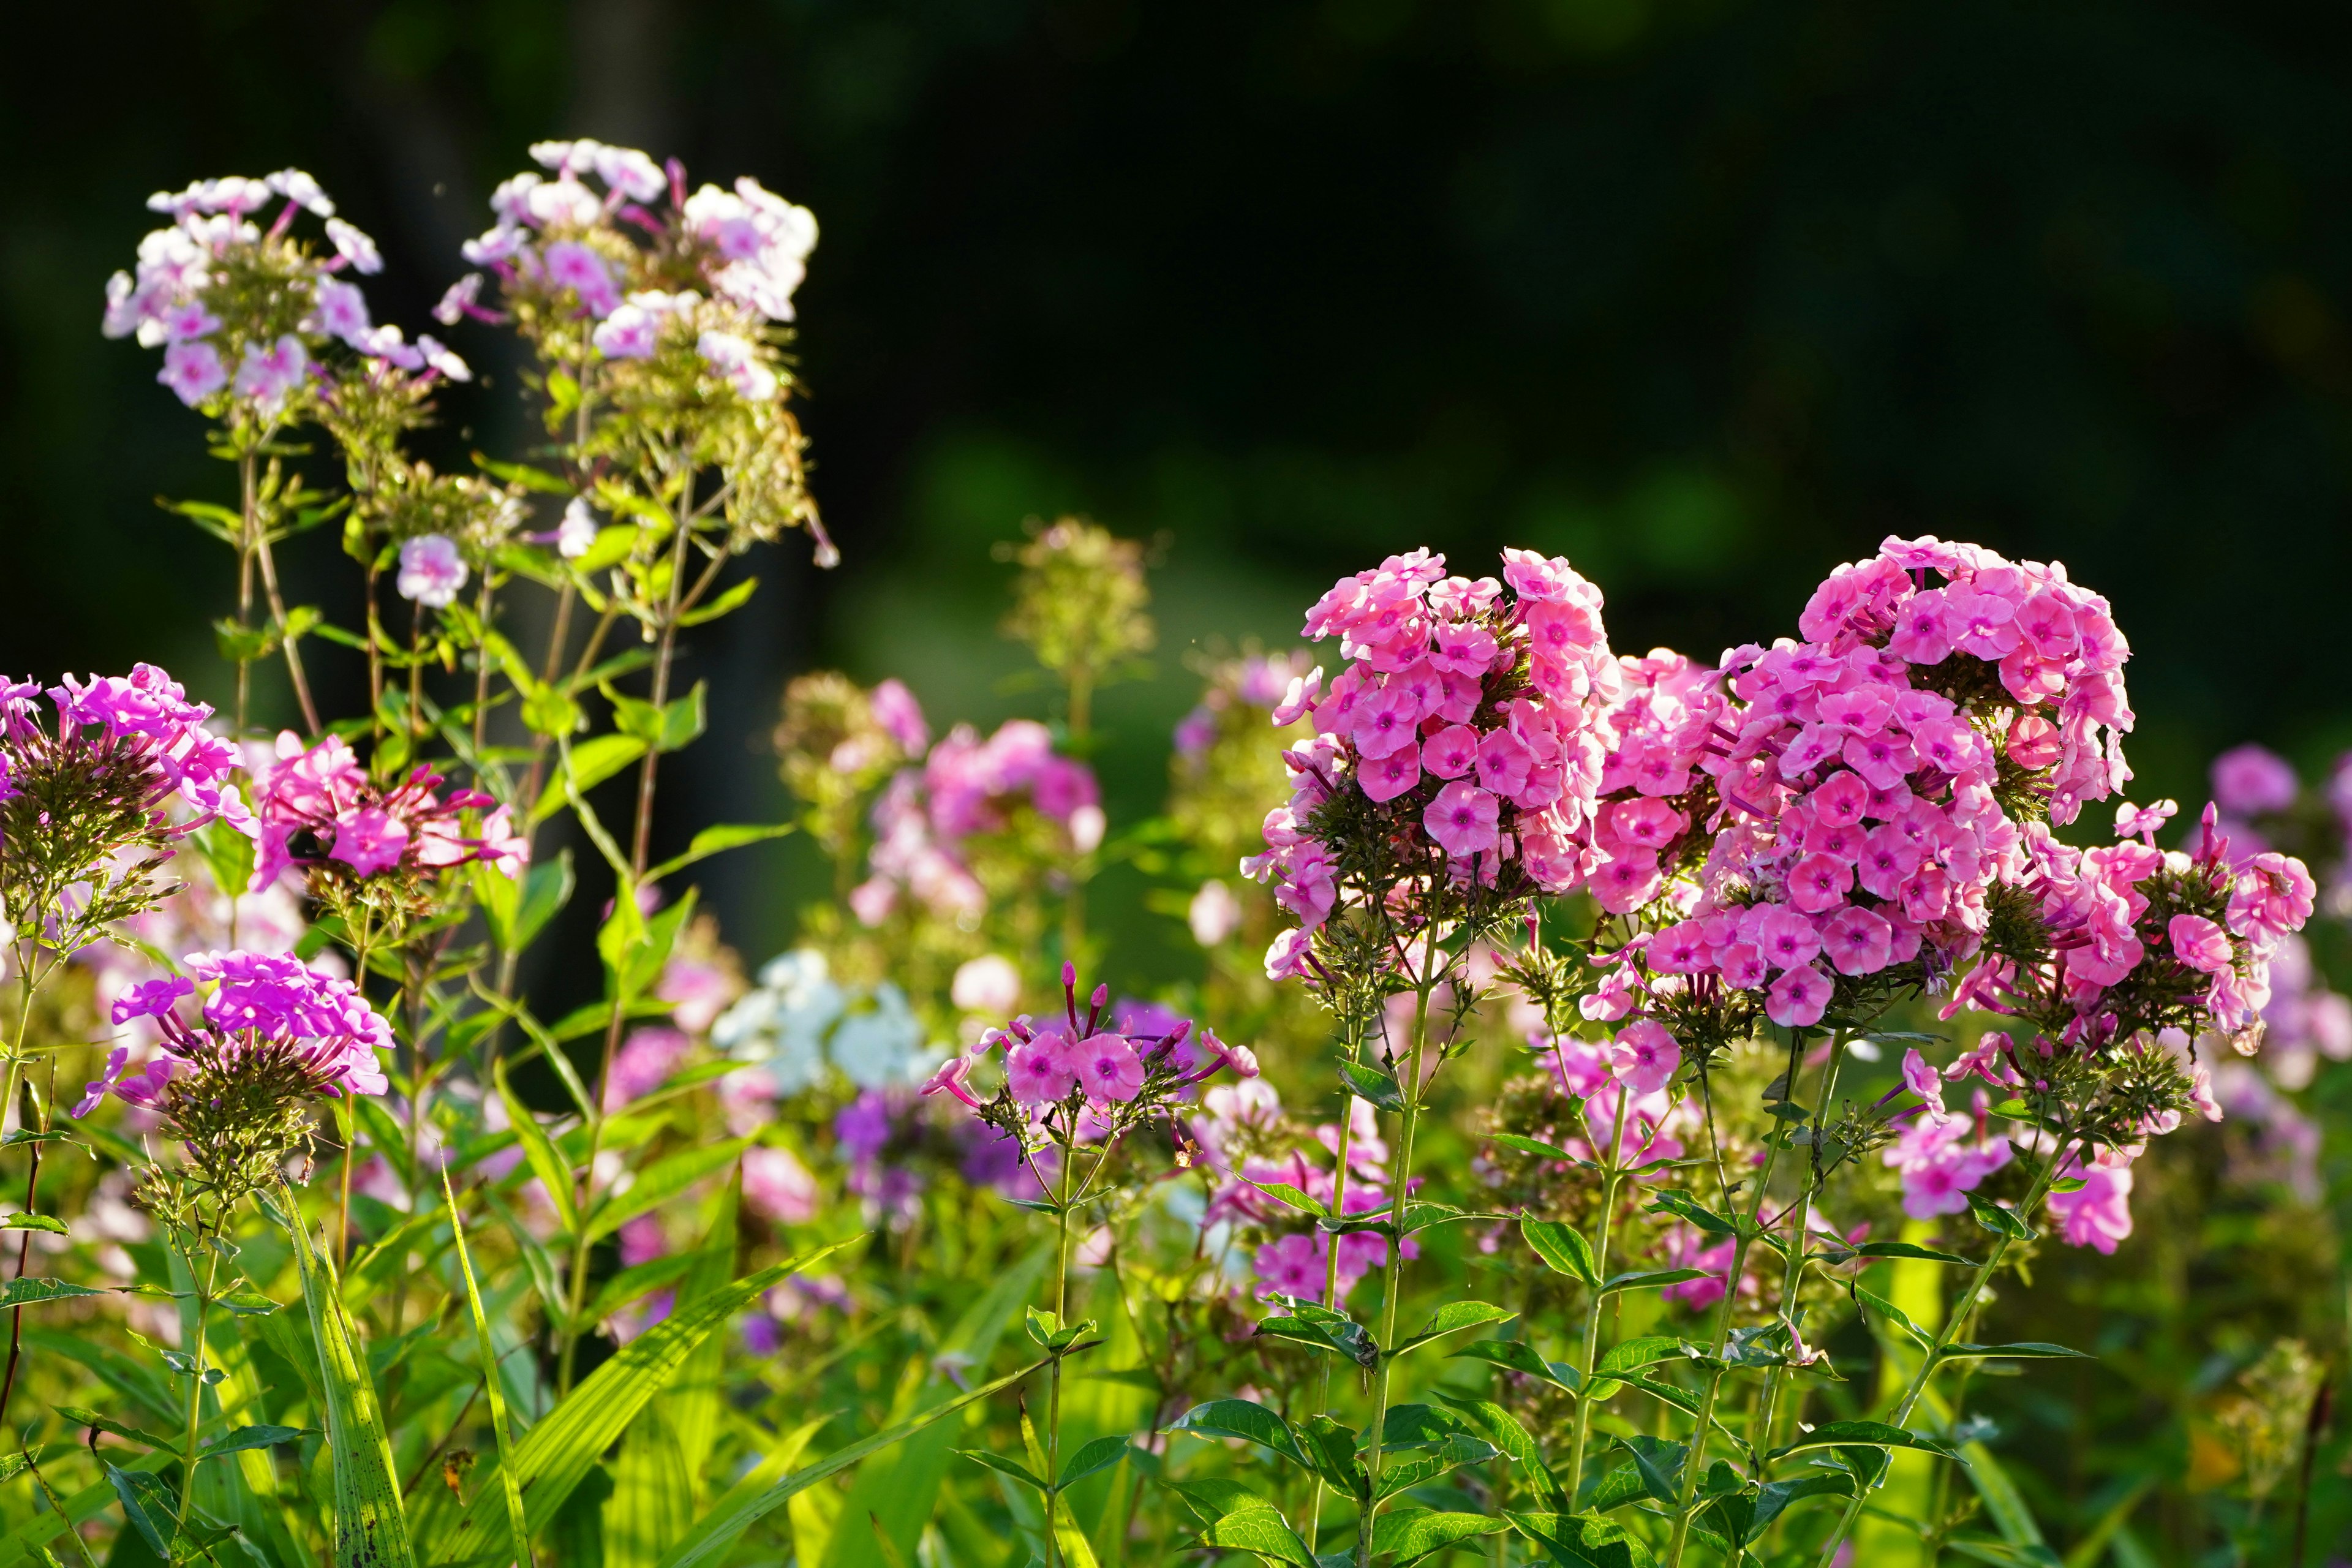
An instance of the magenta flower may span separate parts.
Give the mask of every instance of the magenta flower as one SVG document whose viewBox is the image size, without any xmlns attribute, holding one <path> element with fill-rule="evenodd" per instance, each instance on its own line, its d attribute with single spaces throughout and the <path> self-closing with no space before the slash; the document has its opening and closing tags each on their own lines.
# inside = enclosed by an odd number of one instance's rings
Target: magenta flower
<svg viewBox="0 0 2352 1568">
<path fill-rule="evenodd" d="M 2134 1226 L 2128 1201 L 2133 1185 L 2130 1158 L 2120 1151 L 2102 1151 L 2087 1167 L 2071 1154 L 2063 1173 L 2081 1180 L 2084 1185 L 2072 1192 L 2052 1191 L 2045 1204 L 2068 1245 L 2093 1247 L 2104 1254 L 2113 1254 L 2120 1241 L 2130 1237 Z"/>
<path fill-rule="evenodd" d="M 1076 1063 L 1077 1078 L 1090 1099 L 1099 1101 L 1123 1103 L 1133 1100 L 1140 1090 L 1145 1077 L 1142 1063 L 1132 1044 L 1124 1036 L 1108 1032 L 1092 1035 L 1068 1048 L 1067 1057 Z"/>
<path fill-rule="evenodd" d="M 1769 987 L 1766 1013 L 1773 1022 L 1787 1027 L 1810 1026 L 1819 1022 L 1825 1011 L 1833 989 L 1830 982 L 1817 968 L 1802 963 L 1783 972 Z"/>
<path fill-rule="evenodd" d="M 1458 780 L 1443 787 L 1423 813 L 1423 823 L 1431 837 L 1448 856 L 1458 859 L 1494 850 L 1497 847 L 1499 804 L 1494 794 Z"/>
<path fill-rule="evenodd" d="M 273 416 L 281 409 L 287 398 L 302 385 L 310 368 L 309 356 L 299 337 L 284 333 L 271 345 L 247 342 L 232 388 L 237 395 L 251 399 L 264 415 Z"/>
<path fill-rule="evenodd" d="M 228 383 L 228 374 L 215 345 L 205 342 L 184 341 L 172 342 L 166 349 L 163 366 L 156 379 L 177 395 L 185 405 L 194 407 L 217 393 Z"/>
<path fill-rule="evenodd" d="M 2234 817 L 2247 817 L 2286 810 L 2294 804 L 2301 787 L 2294 767 L 2284 758 L 2259 744 L 2246 743 L 2221 753 L 2211 764 L 2210 779 L 2215 801 L 2223 812 Z"/>
<path fill-rule="evenodd" d="M 1611 1069 L 1614 1077 L 1637 1095 L 1645 1096 L 1663 1090 L 1678 1069 L 1682 1057 L 1678 1044 L 1666 1027 L 1654 1020 L 1641 1019 L 1628 1025 L 1616 1034 L 1611 1055 Z"/>
</svg>

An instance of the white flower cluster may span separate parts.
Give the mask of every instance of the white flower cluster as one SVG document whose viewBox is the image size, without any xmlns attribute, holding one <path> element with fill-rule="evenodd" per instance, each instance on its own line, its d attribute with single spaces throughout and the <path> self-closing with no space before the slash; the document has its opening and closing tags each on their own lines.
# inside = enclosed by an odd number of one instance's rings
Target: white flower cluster
<svg viewBox="0 0 2352 1568">
<path fill-rule="evenodd" d="M 946 1052 L 927 1045 L 924 1029 L 901 989 L 887 981 L 868 988 L 846 986 L 832 978 L 824 953 L 805 947 L 775 957 L 760 970 L 758 985 L 737 1000 L 712 1026 L 712 1043 L 764 1078 L 777 1098 L 798 1094 L 823 1082 L 829 1064 L 860 1089 L 919 1084 Z"/>
</svg>

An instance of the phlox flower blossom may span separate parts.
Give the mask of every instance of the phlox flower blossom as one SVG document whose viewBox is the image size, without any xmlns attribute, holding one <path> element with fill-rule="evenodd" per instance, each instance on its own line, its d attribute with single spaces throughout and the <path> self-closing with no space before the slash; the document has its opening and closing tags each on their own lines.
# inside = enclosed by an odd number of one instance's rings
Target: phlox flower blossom
<svg viewBox="0 0 2352 1568">
<path fill-rule="evenodd" d="M 168 345 L 157 381 L 173 392 L 187 406 L 194 407 L 219 392 L 228 382 L 228 373 L 215 347 L 208 342 L 179 341 Z"/>
<path fill-rule="evenodd" d="M 446 609 L 468 581 L 469 570 L 456 542 L 443 534 L 424 534 L 404 542 L 400 548 L 396 589 L 399 594 L 424 607 Z"/>
</svg>

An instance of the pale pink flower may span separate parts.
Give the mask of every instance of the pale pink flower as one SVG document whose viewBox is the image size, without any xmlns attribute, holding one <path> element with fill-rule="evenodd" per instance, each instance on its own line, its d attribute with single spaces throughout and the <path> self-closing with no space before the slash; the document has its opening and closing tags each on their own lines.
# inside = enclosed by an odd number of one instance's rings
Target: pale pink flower
<svg viewBox="0 0 2352 1568">
<path fill-rule="evenodd" d="M 439 534 L 424 534 L 403 542 L 399 553 L 399 568 L 395 584 L 398 594 L 427 608 L 447 608 L 466 584 L 470 572 L 455 541 Z"/>
</svg>

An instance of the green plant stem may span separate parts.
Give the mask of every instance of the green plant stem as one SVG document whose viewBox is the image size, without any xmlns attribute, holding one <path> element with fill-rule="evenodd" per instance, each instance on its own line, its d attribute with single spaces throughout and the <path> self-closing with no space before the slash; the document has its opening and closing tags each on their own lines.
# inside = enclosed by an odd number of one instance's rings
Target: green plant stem
<svg viewBox="0 0 2352 1568">
<path fill-rule="evenodd" d="M 1336 1217 L 1345 1214 L 1344 1200 L 1350 1152 L 1354 1096 L 1343 1089 L 1330 1213 Z M 1323 1304 L 1330 1310 L 1339 1310 L 1338 1288 L 1339 1237 L 1332 1236 L 1328 1242 Z M 1320 1531 L 1320 1510 L 1326 1485 L 1319 1472 L 1311 1477 L 1310 1503 L 1305 1518 L 1308 1527 L 1307 1542 L 1311 1552 L 1318 1546 Z M 1331 1357 L 1318 1355 L 1316 1409 L 1328 1415 L 1331 1376 Z"/>
<path fill-rule="evenodd" d="M 1888 1422 L 1898 1426 L 1906 1425 L 1960 1324 L 1974 1308 L 1979 1295 L 1999 1268 L 2013 1238 L 2005 1234 L 1999 1236 L 1989 1257 L 1977 1268 L 1930 1345 Z M 2057 1175 L 2073 1139 L 2071 1129 L 2056 1142 L 2057 1152 L 2046 1164 L 2014 1213 L 2021 1217 L 2035 1212 Z M 1816 1568 L 1831 1568 L 1838 1548 L 1856 1522 L 1871 1488 L 1859 1488 L 1822 1546 Z"/>
<path fill-rule="evenodd" d="M 5 1092 L 0 1095 L 0 1120 L 5 1120 L 5 1109 L 16 1101 L 32 1004 L 38 982 L 34 968 L 39 952 L 37 942 L 28 956 L 20 952 L 19 1019 L 10 1050 Z M 4 1423 L 12 1398 L 20 1362 L 23 1310 L 11 1313 L 9 1348 L 5 1373 L 0 1375 L 0 1423 Z M 28 1171 L 26 1212 L 34 1212 L 41 1148 L 38 1142 L 28 1145 Z M 28 1266 L 32 1232 L 27 1230 L 20 1237 L 16 1278 L 24 1279 Z"/>
<path fill-rule="evenodd" d="M 1057 1521 L 1061 1506 L 1058 1484 L 1058 1445 L 1062 1389 L 1062 1353 L 1055 1352 L 1048 1370 L 1049 1401 L 1045 1451 L 1046 1521 L 1047 1568 L 1058 1568 L 1060 1558 Z M 1076 1163 L 1074 1146 L 1064 1145 L 1056 1186 L 1056 1240 L 1054 1303 L 1054 1331 L 1058 1333 L 1066 1324 L 1069 1246 L 1070 1180 Z"/>
<path fill-rule="evenodd" d="M 1372 1417 L 1364 1463 L 1369 1492 L 1359 1515 L 1357 1568 L 1370 1568 L 1372 1539 L 1377 1510 L 1385 1418 L 1389 1396 L 1402 1274 L 1404 1227 L 1420 1106 L 1423 1091 L 1429 1002 L 1433 989 L 1437 926 L 1433 915 L 1429 923 L 1421 977 L 1416 987 L 1410 1082 L 1403 1086 L 1400 1136 L 1391 1178 L 1391 1235 L 1388 1239 L 1380 1344 L 1381 1360 L 1375 1377 Z M 1334 1235 L 1331 1246 L 1335 1258 L 1340 1237 Z"/>
<path fill-rule="evenodd" d="M 1577 1397 L 1567 1484 L 1572 1507 L 1580 1495 L 1593 1400 L 1593 1373 L 1598 1361 L 1601 1321 L 1605 1299 L 1597 1283 L 1589 1292 L 1582 1333 L 1584 1381 Z M 1594 1267 L 1597 1279 L 1606 1280 L 1615 1204 L 1622 1170 L 1622 1143 L 1629 1091 L 1619 1083 L 1609 1149 L 1603 1163 L 1603 1185 L 1594 1252 Z"/>
<path fill-rule="evenodd" d="M 1727 1346 L 1745 1264 L 1760 1222 L 1762 1205 L 1780 1148 L 1777 1137 L 1766 1144 L 1764 1161 L 1756 1173 L 1744 1223 L 1740 1226 L 1709 1353 L 1714 1364 L 1707 1375 L 1690 1452 L 1686 1459 L 1678 1493 L 1675 1526 L 1665 1561 L 1667 1568 L 1681 1568 L 1695 1510 L 1696 1486 L 1704 1468 L 1725 1371 L 1721 1358 Z M 1720 1185 L 1729 1191 L 1719 1142 L 1715 1141 L 1710 1093 L 1702 1077 L 1702 1096 L 1707 1100 L 1707 1121 Z M 1744 1552 L 1744 1545 L 1735 1543 L 1731 1560 L 1735 1568 Z"/>
<path fill-rule="evenodd" d="M 1781 1317 L 1789 1323 L 1793 1346 L 1797 1333 L 1795 1313 L 1806 1262 L 1807 1229 L 1811 1218 L 1810 1200 L 1825 1181 L 1821 1154 L 1821 1135 L 1841 1065 L 1845 1036 L 1842 1029 L 1832 1032 L 1829 1055 L 1817 1092 L 1818 1100 L 1812 1121 L 1806 1178 L 1794 1203 L 1780 1305 Z M 1761 1447 L 1769 1448 L 1779 1409 L 1779 1397 L 1786 1381 L 1788 1368 L 1777 1363 L 1767 1370 L 1756 1433 Z"/>
<path fill-rule="evenodd" d="M 187 1402 L 183 1450 L 184 1472 L 176 1516 L 178 1523 L 184 1530 L 192 1503 L 199 1460 L 198 1443 L 206 1350 L 205 1337 L 209 1309 L 216 1285 L 221 1256 L 216 1246 L 209 1249 L 205 1280 L 196 1296 L 196 1313 L 193 1338 L 191 1385 Z"/>
</svg>

